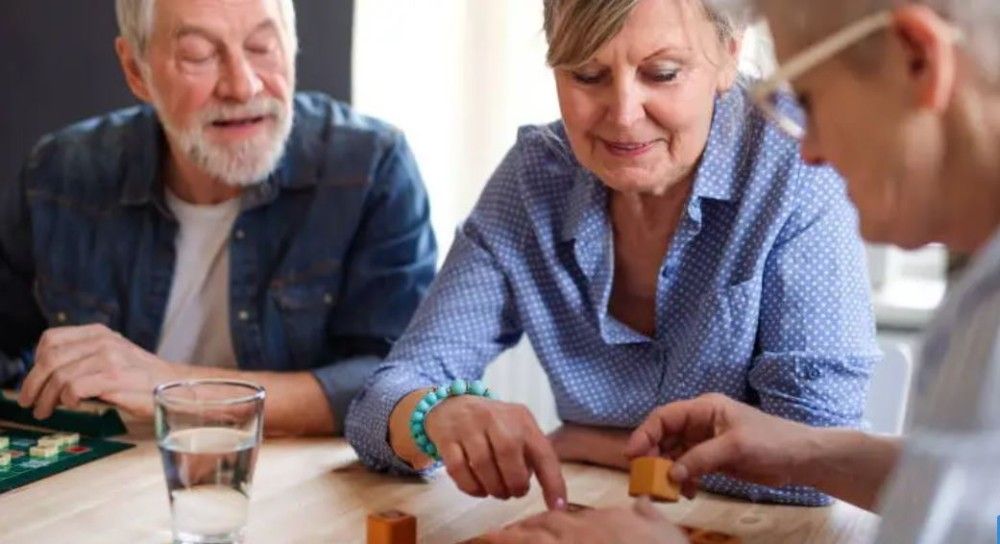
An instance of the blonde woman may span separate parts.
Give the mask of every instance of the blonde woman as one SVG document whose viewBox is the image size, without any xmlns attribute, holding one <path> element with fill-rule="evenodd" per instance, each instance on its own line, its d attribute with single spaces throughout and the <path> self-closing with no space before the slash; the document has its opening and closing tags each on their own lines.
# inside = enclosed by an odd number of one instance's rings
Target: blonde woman
<svg viewBox="0 0 1000 544">
<path fill-rule="evenodd" d="M 841 429 L 815 429 L 767 415 L 752 407 L 715 395 L 659 408 L 637 431 L 630 446 L 632 455 L 682 442 L 691 447 L 677 458 L 673 475 L 691 489 L 701 476 L 719 471 L 767 484 L 806 484 L 883 515 L 877 543 L 937 544 L 995 542 L 1000 501 L 1000 199 L 1000 6 L 994 0 L 853 0 L 807 3 L 796 0 L 762 0 L 745 4 L 757 6 L 770 22 L 783 68 L 757 93 L 762 107 L 792 138 L 802 140 L 802 152 L 812 163 L 830 162 L 846 175 L 849 191 L 860 211 L 862 230 L 868 239 L 911 247 L 937 241 L 975 259 L 927 332 L 914 398 L 912 430 L 904 440 Z M 493 539 L 503 543 L 625 543 L 684 542 L 658 513 L 640 503 L 633 507 L 586 514 L 571 519 L 559 514 L 540 516 Z M 784 82 L 793 85 L 809 115 L 807 123 L 793 120 L 769 108 L 771 92 Z"/>
<path fill-rule="evenodd" d="M 352 405 L 346 435 L 370 468 L 423 475 L 443 463 L 460 489 L 474 496 L 519 497 L 527 493 L 531 476 L 536 474 L 551 508 L 567 501 L 559 460 L 624 467 L 627 436 L 657 405 L 714 391 L 751 403 L 769 413 L 811 425 L 852 427 L 860 423 L 871 365 L 878 356 L 855 213 L 845 197 L 840 179 L 829 169 L 803 164 L 794 144 L 756 113 L 738 76 L 739 28 L 697 0 L 546 0 L 546 28 L 562 114 L 561 122 L 522 129 L 515 144 L 488 184 L 475 210 L 459 231 L 446 264 L 407 332 Z M 548 375 L 564 427 L 547 438 L 525 407 L 485 397 L 478 380 L 491 360 L 526 334 Z M 707 489 L 757 500 L 822 505 L 828 498 L 806 487 L 768 488 L 719 477 L 703 480 Z"/>
</svg>

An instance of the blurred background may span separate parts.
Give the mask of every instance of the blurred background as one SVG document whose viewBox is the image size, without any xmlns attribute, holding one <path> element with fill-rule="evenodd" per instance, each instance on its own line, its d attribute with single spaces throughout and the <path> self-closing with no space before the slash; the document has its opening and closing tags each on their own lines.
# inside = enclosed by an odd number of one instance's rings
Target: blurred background
<svg viewBox="0 0 1000 544">
<path fill-rule="evenodd" d="M 470 211 L 491 172 L 514 141 L 518 125 L 550 122 L 559 116 L 551 73 L 546 66 L 541 0 L 296 0 L 301 48 L 298 64 L 299 90 L 319 90 L 353 104 L 359 111 L 387 120 L 404 131 L 416 155 L 431 197 L 433 222 L 444 257 L 458 225 Z M 0 78 L 0 155 L 0 183 L 13 181 L 29 148 L 44 134 L 72 122 L 134 103 L 123 81 L 111 43 L 117 33 L 112 0 L 5 0 L 0 6 Z M 888 357 L 874 383 L 869 415 L 875 429 L 895 433 L 901 428 L 916 342 L 946 290 L 946 254 L 935 245 L 913 253 L 873 246 L 867 252 L 881 340 Z M 507 400 L 524 402 L 531 406 L 545 429 L 558 424 L 550 391 L 529 344 L 526 340 L 491 366 L 487 379 Z M 775 68 L 765 28 L 752 28 L 747 36 L 743 66 L 747 73 L 760 76 Z"/>
</svg>

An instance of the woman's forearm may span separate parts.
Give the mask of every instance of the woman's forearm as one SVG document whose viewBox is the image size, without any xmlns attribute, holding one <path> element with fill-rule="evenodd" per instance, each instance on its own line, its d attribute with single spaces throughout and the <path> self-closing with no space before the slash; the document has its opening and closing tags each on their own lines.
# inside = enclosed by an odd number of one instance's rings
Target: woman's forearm
<svg viewBox="0 0 1000 544">
<path fill-rule="evenodd" d="M 590 464 L 623 470 L 628 470 L 629 462 L 624 453 L 625 448 L 631 433 L 626 430 L 583 426 L 569 423 L 562 426 L 548 435 L 557 454 L 561 461 Z"/>
</svg>

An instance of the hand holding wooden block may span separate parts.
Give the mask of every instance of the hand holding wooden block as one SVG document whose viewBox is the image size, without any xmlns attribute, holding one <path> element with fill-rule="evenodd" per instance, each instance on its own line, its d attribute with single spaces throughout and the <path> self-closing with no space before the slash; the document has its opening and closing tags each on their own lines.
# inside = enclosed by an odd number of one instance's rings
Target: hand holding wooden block
<svg viewBox="0 0 1000 544">
<path fill-rule="evenodd" d="M 400 511 L 393 510 L 368 515 L 367 521 L 367 544 L 416 544 L 417 526 L 417 518 Z"/>
<path fill-rule="evenodd" d="M 669 472 L 673 463 L 669 459 L 657 457 L 643 457 L 632 460 L 630 479 L 629 494 L 634 497 L 645 495 L 656 501 L 666 501 L 675 502 L 679 500 L 680 494 L 680 485 L 669 479 Z"/>
</svg>

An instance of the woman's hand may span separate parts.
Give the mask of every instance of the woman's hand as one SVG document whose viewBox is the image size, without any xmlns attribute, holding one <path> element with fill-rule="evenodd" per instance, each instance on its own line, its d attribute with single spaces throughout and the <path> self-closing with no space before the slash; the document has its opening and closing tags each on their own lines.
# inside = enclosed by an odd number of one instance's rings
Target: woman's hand
<svg viewBox="0 0 1000 544">
<path fill-rule="evenodd" d="M 642 498 L 629 507 L 609 509 L 588 510 L 574 513 L 550 511 L 530 518 L 487 536 L 487 541 L 496 544 L 673 544 L 688 543 L 687 539 L 679 529 L 670 523 L 653 507 L 648 498 Z"/>
<path fill-rule="evenodd" d="M 461 396 L 446 399 L 429 412 L 424 422 L 425 432 L 436 447 L 449 474 L 461 490 L 470 495 L 480 497 L 490 496 L 502 499 L 525 496 L 530 488 L 530 479 L 534 474 L 541 486 L 549 509 L 565 508 L 567 493 L 559 459 L 549 441 L 526 406 L 473 396 Z M 428 390 L 420 390 L 412 393 L 402 400 L 392 412 L 390 424 L 390 443 L 397 454 L 417 469 L 425 468 L 433 462 L 416 445 L 410 435 L 409 420 L 415 406 Z"/>
</svg>

